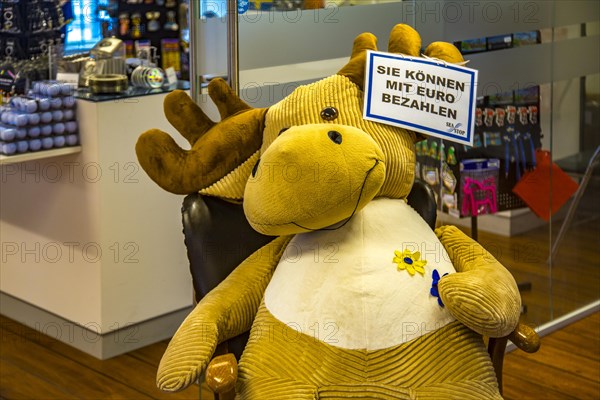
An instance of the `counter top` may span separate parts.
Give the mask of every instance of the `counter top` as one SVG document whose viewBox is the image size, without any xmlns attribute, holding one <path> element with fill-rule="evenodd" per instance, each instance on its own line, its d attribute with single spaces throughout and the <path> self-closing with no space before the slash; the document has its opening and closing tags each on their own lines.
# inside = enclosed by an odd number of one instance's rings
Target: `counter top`
<svg viewBox="0 0 600 400">
<path fill-rule="evenodd" d="M 157 94 L 162 94 L 170 92 L 177 89 L 182 90 L 189 90 L 190 86 L 188 81 L 178 81 L 177 84 L 154 89 L 136 87 L 130 86 L 126 91 L 121 93 L 101 94 L 95 94 L 90 92 L 89 88 L 80 88 L 75 91 L 75 97 L 79 99 L 95 102 L 99 102 L 139 97 Z"/>
</svg>

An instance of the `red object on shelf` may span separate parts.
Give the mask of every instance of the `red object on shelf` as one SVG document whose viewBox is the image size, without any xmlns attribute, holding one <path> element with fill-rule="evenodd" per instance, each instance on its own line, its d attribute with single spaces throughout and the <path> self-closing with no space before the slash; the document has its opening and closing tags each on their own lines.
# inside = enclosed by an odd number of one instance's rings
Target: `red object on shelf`
<svg viewBox="0 0 600 400">
<path fill-rule="evenodd" d="M 514 187 L 512 191 L 524 201 L 537 216 L 547 221 L 559 210 L 578 189 L 578 184 L 556 164 L 551 162 L 551 156 L 549 151 L 541 150 L 537 150 L 536 155 L 537 166 L 535 170 L 526 173 L 523 177 Z"/>
</svg>

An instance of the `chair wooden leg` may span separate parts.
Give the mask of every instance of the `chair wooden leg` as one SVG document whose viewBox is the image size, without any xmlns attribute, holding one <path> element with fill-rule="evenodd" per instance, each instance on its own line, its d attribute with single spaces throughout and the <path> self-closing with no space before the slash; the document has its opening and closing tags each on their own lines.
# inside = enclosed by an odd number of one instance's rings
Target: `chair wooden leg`
<svg viewBox="0 0 600 400">
<path fill-rule="evenodd" d="M 499 391 L 502 396 L 503 389 L 503 384 L 502 377 L 503 363 L 508 337 L 503 337 L 501 338 L 489 338 L 488 347 L 488 351 L 491 357 L 492 362 L 496 375 L 499 387 Z"/>
</svg>

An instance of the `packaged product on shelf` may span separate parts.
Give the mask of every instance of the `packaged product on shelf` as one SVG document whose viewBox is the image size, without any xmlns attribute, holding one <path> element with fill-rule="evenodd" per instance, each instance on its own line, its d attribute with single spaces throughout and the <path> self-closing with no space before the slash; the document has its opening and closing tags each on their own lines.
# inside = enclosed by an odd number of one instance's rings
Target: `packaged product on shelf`
<svg viewBox="0 0 600 400">
<path fill-rule="evenodd" d="M 126 58 L 135 58 L 136 54 L 135 55 L 134 42 L 131 40 L 125 40 L 124 43 L 125 43 L 126 53 Z"/>
<path fill-rule="evenodd" d="M 176 72 L 178 77 L 182 76 L 181 75 L 181 56 L 178 39 L 162 39 L 161 42 L 162 64 L 162 68 L 165 70 L 171 66 Z"/>
<path fill-rule="evenodd" d="M 26 135 L 32 138 L 36 138 L 40 136 L 41 132 L 41 128 L 38 126 L 33 126 L 35 127 L 31 127 L 26 130 Z"/>
<path fill-rule="evenodd" d="M 538 44 L 541 43 L 541 36 L 539 31 L 530 31 L 528 32 L 521 32 L 513 34 L 513 46 L 516 47 Z"/>
<path fill-rule="evenodd" d="M 471 159 L 460 161 L 460 171 L 461 175 L 460 182 L 460 214 L 464 217 L 496 213 L 498 211 L 497 196 L 497 192 L 500 163 L 498 159 Z"/>
<path fill-rule="evenodd" d="M 477 98 L 473 147 L 462 146 L 432 138 L 417 144 L 417 161 L 419 165 L 418 176 L 432 187 L 442 200 L 442 210 L 453 215 L 463 217 L 471 215 L 472 208 L 463 208 L 465 195 L 460 189 L 459 184 L 453 191 L 452 182 L 462 182 L 463 173 L 460 169 L 460 162 L 469 159 L 498 159 L 498 177 L 496 181 L 496 210 L 501 211 L 522 208 L 527 206 L 523 200 L 512 191 L 527 173 L 536 169 L 536 150 L 541 148 L 541 127 L 539 121 L 539 87 L 535 86 L 521 90 Z M 486 212 L 492 209 L 488 207 Z"/>
<path fill-rule="evenodd" d="M 512 47 L 512 34 L 507 34 L 505 35 L 500 35 L 489 37 L 487 39 L 487 50 L 498 50 Z"/>
<path fill-rule="evenodd" d="M 480 38 L 476 39 L 463 40 L 458 42 L 455 42 L 455 46 L 460 50 L 462 54 L 472 54 L 486 51 L 487 47 L 486 38 Z"/>
<path fill-rule="evenodd" d="M 0 107 L 0 153 L 5 156 L 9 156 L 24 153 L 76 145 L 79 141 L 77 133 L 78 129 L 74 108 L 75 100 L 71 93 L 71 88 L 63 82 L 55 81 L 34 81 L 31 85 L 31 91 L 26 95 L 11 97 L 7 105 Z"/>
</svg>

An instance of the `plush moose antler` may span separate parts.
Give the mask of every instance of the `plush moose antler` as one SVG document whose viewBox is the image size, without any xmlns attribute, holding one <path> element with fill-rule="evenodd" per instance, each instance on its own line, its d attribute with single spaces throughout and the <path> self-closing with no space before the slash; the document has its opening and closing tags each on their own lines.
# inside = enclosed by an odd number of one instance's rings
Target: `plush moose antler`
<svg viewBox="0 0 600 400">
<path fill-rule="evenodd" d="M 165 98 L 164 111 L 168 120 L 193 147 L 189 150 L 184 150 L 166 133 L 157 129 L 149 130 L 141 135 L 136 145 L 136 153 L 141 166 L 156 183 L 164 189 L 175 194 L 189 194 L 213 185 L 246 161 L 260 149 L 266 109 L 255 109 L 250 107 L 237 96 L 222 79 L 214 79 L 209 85 L 209 95 L 216 104 L 222 119 L 218 124 L 212 121 L 192 100 L 188 95 L 181 91 L 174 91 Z M 248 169 L 246 176 L 250 173 Z"/>
<path fill-rule="evenodd" d="M 349 62 L 337 73 L 347 77 L 362 89 L 364 88 L 366 58 L 367 50 L 377 51 L 377 39 L 372 33 L 363 33 L 356 37 Z M 388 46 L 388 52 L 416 57 L 420 55 L 421 46 L 422 42 L 419 34 L 412 27 L 402 24 L 398 24 L 391 30 Z M 455 46 L 446 42 L 434 42 L 429 45 L 423 54 L 429 57 L 439 59 L 446 62 L 453 63 L 459 63 L 464 61 L 462 55 Z"/>
</svg>

